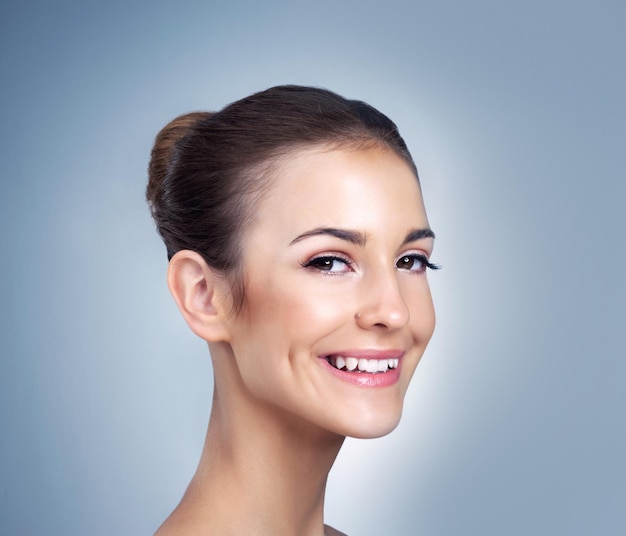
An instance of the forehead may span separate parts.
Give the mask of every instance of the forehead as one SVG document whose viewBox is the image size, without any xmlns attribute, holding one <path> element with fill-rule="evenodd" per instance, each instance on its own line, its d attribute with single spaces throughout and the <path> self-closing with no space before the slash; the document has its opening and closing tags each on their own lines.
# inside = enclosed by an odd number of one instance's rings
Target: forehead
<svg viewBox="0 0 626 536">
<path fill-rule="evenodd" d="M 355 225 L 361 227 L 369 222 L 373 225 L 403 220 L 412 226 L 424 227 L 428 224 L 417 177 L 409 165 L 393 152 L 379 147 L 362 150 L 328 149 L 319 148 L 297 151 L 282 159 L 275 168 L 267 189 L 255 208 L 255 226 L 272 221 L 282 228 L 291 229 L 301 225 Z"/>
</svg>

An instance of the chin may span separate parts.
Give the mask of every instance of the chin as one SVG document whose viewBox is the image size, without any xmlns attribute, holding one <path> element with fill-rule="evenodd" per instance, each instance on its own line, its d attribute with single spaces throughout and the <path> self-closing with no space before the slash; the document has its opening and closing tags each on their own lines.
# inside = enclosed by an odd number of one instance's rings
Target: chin
<svg viewBox="0 0 626 536">
<path fill-rule="evenodd" d="M 393 414 L 379 415 L 369 415 L 368 418 L 355 419 L 345 426 L 341 434 L 345 436 L 360 439 L 373 439 L 382 437 L 393 431 L 399 424 L 402 412 L 399 410 Z"/>
</svg>

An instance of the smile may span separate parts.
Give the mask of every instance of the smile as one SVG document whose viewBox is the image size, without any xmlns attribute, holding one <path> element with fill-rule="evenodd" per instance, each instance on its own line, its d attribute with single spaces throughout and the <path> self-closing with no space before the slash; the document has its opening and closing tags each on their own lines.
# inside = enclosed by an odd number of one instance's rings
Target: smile
<svg viewBox="0 0 626 536">
<path fill-rule="evenodd" d="M 391 369 L 397 369 L 399 362 L 399 358 L 379 359 L 371 359 L 337 355 L 338 356 L 328 356 L 327 360 L 335 369 L 347 371 L 374 374 L 385 373 Z"/>
</svg>

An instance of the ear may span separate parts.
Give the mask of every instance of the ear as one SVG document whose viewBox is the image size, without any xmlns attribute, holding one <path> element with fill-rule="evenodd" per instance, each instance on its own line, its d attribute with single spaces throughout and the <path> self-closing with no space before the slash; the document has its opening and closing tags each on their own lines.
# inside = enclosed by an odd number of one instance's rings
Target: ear
<svg viewBox="0 0 626 536">
<path fill-rule="evenodd" d="M 226 279 L 213 271 L 198 253 L 188 250 L 180 250 L 172 258 L 169 264 L 167 278 L 169 288 L 185 320 L 194 333 L 208 342 L 229 341 L 228 332 L 225 320 L 231 310 L 230 288 Z"/>
</svg>

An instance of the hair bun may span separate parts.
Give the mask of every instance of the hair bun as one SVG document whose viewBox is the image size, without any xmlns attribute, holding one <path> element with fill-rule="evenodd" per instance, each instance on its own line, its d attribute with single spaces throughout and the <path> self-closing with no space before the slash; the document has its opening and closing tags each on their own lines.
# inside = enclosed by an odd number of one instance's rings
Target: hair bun
<svg viewBox="0 0 626 536">
<path fill-rule="evenodd" d="M 214 114 L 210 112 L 191 112 L 177 117 L 167 124 L 157 135 L 151 152 L 151 156 L 148 171 L 149 178 L 146 192 L 146 196 L 149 203 L 153 210 L 158 203 L 170 166 L 178 142 L 184 138 L 197 123 L 208 118 Z"/>
</svg>

